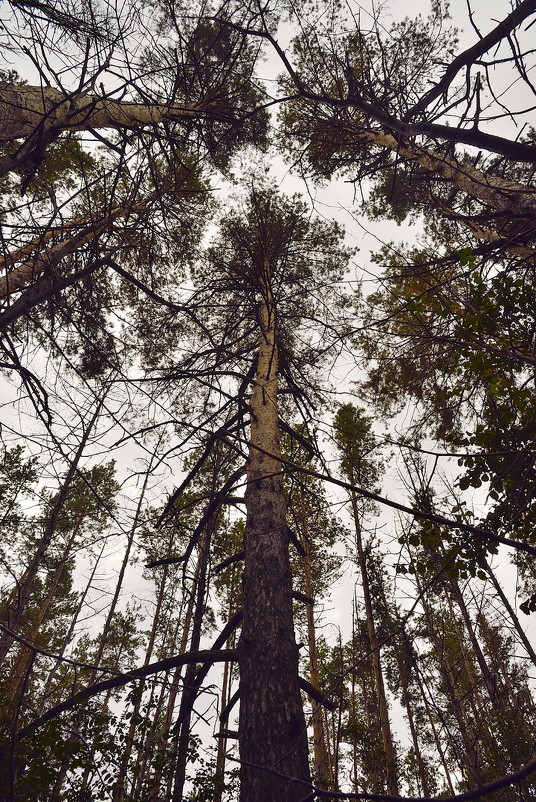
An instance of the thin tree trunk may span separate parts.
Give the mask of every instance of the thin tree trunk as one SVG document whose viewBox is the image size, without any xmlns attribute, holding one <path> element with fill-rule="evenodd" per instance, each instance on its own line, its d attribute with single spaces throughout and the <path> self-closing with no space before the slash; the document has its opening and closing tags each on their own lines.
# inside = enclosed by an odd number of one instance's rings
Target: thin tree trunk
<svg viewBox="0 0 536 802">
<path fill-rule="evenodd" d="M 76 476 L 79 464 L 91 432 L 98 419 L 107 391 L 105 388 L 102 398 L 98 401 L 95 411 L 86 428 L 55 501 L 43 535 L 39 541 L 29 565 L 18 582 L 17 587 L 5 609 L 5 620 L 6 626 L 11 632 L 18 633 L 30 595 L 32 591 L 35 579 L 41 566 L 47 550 L 51 543 L 55 533 L 57 520 L 68 494 L 71 485 Z M 13 641 L 13 637 L 7 632 L 1 631 L 0 636 L 0 666 L 4 661 Z"/>
<path fill-rule="evenodd" d="M 496 679 L 492 674 L 489 668 L 485 657 L 483 653 L 467 608 L 462 592 L 456 579 L 450 576 L 449 582 L 453 598 L 461 612 L 462 616 L 470 642 L 473 648 L 476 659 L 480 668 L 485 685 L 492 704 L 497 707 L 502 707 L 502 696 L 498 688 Z"/>
<path fill-rule="evenodd" d="M 344 690 L 341 685 L 341 699 L 336 710 L 332 714 L 333 730 L 333 754 L 332 763 L 334 775 L 334 784 L 335 790 L 339 790 L 339 781 L 340 775 L 339 771 L 340 757 L 340 750 L 342 726 L 343 705 L 342 698 Z M 341 669 L 344 665 L 344 653 L 342 643 L 342 636 L 339 628 L 339 641 L 338 645 L 339 649 Z"/>
<path fill-rule="evenodd" d="M 425 797 L 431 796 L 431 791 L 428 780 L 425 763 L 423 757 L 418 736 L 413 713 L 413 706 L 408 679 L 408 673 L 412 660 L 411 646 L 407 640 L 407 635 L 403 631 L 399 646 L 396 650 L 396 654 L 399 670 L 399 675 L 402 691 L 402 703 L 405 708 L 409 726 L 419 774 L 420 785 L 419 794 Z M 405 646 L 404 651 L 401 650 Z"/>
<path fill-rule="evenodd" d="M 33 643 L 37 641 L 40 629 L 56 596 L 56 592 L 63 575 L 66 564 L 82 523 L 81 515 L 64 549 L 63 553 L 55 570 L 45 598 L 41 602 L 27 640 Z M 14 699 L 17 695 L 22 684 L 27 684 L 25 677 L 27 668 L 33 657 L 33 652 L 25 647 L 22 647 L 20 654 L 10 674 L 6 694 L 8 699 Z"/>
<path fill-rule="evenodd" d="M 227 738 L 222 736 L 218 741 L 216 761 L 215 780 L 216 785 L 212 802 L 222 802 L 224 786 L 226 760 Z M 227 609 L 226 617 L 229 621 L 236 612 L 241 602 L 241 585 L 239 573 L 235 567 L 231 571 L 227 587 Z M 230 662 L 226 662 L 224 666 L 220 710 L 223 711 L 231 698 L 233 675 Z M 227 642 L 226 648 L 236 648 L 237 634 L 236 629 L 231 635 Z M 228 717 L 224 720 L 220 720 L 223 729 L 228 727 Z"/>
<path fill-rule="evenodd" d="M 504 592 L 493 570 L 487 562 L 485 568 L 498 595 L 509 614 L 515 629 L 518 635 L 534 665 L 536 666 L 536 653 L 527 637 L 525 632 L 516 614 Z"/>
<path fill-rule="evenodd" d="M 450 769 L 440 737 L 436 727 L 433 713 L 430 707 L 429 701 L 421 678 L 419 668 L 415 664 L 415 674 L 420 692 L 432 731 L 435 745 L 441 761 L 450 793 L 453 796 L 455 792 Z"/>
<path fill-rule="evenodd" d="M 419 740 L 413 712 L 413 704 L 410 687 L 410 676 L 411 668 L 415 662 L 415 656 L 411 647 L 411 643 L 403 626 L 402 631 L 394 650 L 397 663 L 402 693 L 402 703 L 405 708 L 411 735 L 418 769 L 422 795 L 426 797 L 431 796 L 426 767 Z M 385 610 L 392 610 L 392 605 L 388 600 L 384 582 L 379 575 L 379 589 Z M 395 605 L 394 615 L 390 613 L 390 627 L 398 631 L 402 623 Z"/>
<path fill-rule="evenodd" d="M 172 802 L 182 802 L 188 755 L 188 748 L 191 734 L 190 729 L 192 708 L 199 689 L 193 687 L 197 668 L 196 663 L 191 663 L 186 668 L 179 714 L 180 724 L 176 744 L 176 758 Z M 216 521 L 212 518 L 200 539 L 197 565 L 195 586 L 192 590 L 195 600 L 190 646 L 191 651 L 197 651 L 199 648 L 206 601 L 206 584 L 211 531 Z"/>
<path fill-rule="evenodd" d="M 227 740 L 225 736 L 221 735 L 218 739 L 215 772 L 215 788 L 212 802 L 222 802 L 225 772 Z M 230 665 L 227 661 L 224 665 L 221 691 L 220 710 L 224 710 L 230 698 L 232 677 L 230 667 Z"/>
<path fill-rule="evenodd" d="M 154 772 L 148 802 L 157 802 L 162 781 L 161 757 L 168 743 L 175 705 L 179 690 L 179 684 L 182 677 L 183 666 L 179 666 L 174 673 L 168 698 L 163 726 L 163 733 L 158 742 L 156 749 L 156 763 L 158 767 Z M 187 646 L 192 621 L 195 599 L 193 592 L 189 597 L 186 608 L 180 641 L 177 654 L 184 654 Z M 167 800 L 171 798 L 173 775 L 170 771 L 168 778 L 166 791 L 164 797 Z"/>
<path fill-rule="evenodd" d="M 352 613 L 351 660 L 352 669 L 351 673 L 350 708 L 348 712 L 349 718 L 352 721 L 356 720 L 356 667 L 359 662 L 356 649 L 356 641 L 357 637 L 356 630 L 356 623 L 358 619 L 356 589 L 354 585 L 354 591 L 352 605 Z M 352 766 L 353 774 L 351 778 L 353 785 L 353 791 L 359 792 L 358 771 L 358 767 L 357 742 L 356 738 L 352 738 Z"/>
<path fill-rule="evenodd" d="M 316 784 L 321 788 L 328 790 L 333 788 L 331 782 L 332 772 L 327 752 L 323 721 L 323 707 L 313 701 L 313 709 L 311 722 L 313 729 L 313 742 L 315 773 Z M 308 646 L 310 683 L 315 689 L 320 690 L 316 636 L 313 605 L 309 603 L 306 606 L 307 628 L 307 642 Z M 304 586 L 305 594 L 312 599 L 314 593 L 309 538 L 308 534 L 307 515 L 302 502 L 300 523 L 302 539 L 302 543 L 305 553 L 303 562 L 304 566 Z"/>
<path fill-rule="evenodd" d="M 459 653 L 464 666 L 467 685 L 464 695 L 464 702 L 470 707 L 475 722 L 480 722 L 479 731 L 486 725 L 487 719 L 487 708 L 481 691 L 482 683 L 481 678 L 478 673 L 474 660 L 467 641 L 467 632 L 463 625 L 462 621 L 457 618 L 453 606 L 452 599 L 448 597 L 448 605 L 451 616 L 453 628 L 457 634 L 459 645 Z M 450 658 L 449 660 L 453 677 L 457 666 Z M 458 677 L 462 673 L 458 671 Z"/>
<path fill-rule="evenodd" d="M 139 800 L 145 802 L 146 796 L 144 785 L 148 787 L 150 782 L 150 772 L 155 759 L 154 745 L 159 722 L 164 708 L 166 691 L 164 683 L 161 688 L 156 703 L 154 701 L 157 691 L 157 685 L 152 683 L 147 706 L 151 713 L 153 726 L 143 732 L 141 742 L 138 747 L 136 761 L 132 771 L 132 779 L 130 791 L 127 797 L 129 801 Z M 169 800 L 169 795 L 164 798 Z"/>
<path fill-rule="evenodd" d="M 134 738 L 138 722 L 139 714 L 142 702 L 144 682 L 139 689 L 131 716 L 129 730 L 126 737 L 125 746 L 121 760 L 118 775 L 112 790 L 112 802 L 119 802 L 123 799 L 126 779 L 130 759 L 134 745 Z M 154 613 L 153 621 L 145 656 L 144 667 L 150 663 L 153 653 L 157 631 L 161 623 L 161 613 L 165 588 L 168 574 L 168 567 L 166 564 L 162 573 L 159 590 L 157 597 L 157 602 Z"/>
<path fill-rule="evenodd" d="M 63 785 L 69 773 L 69 760 L 64 760 L 57 774 L 53 789 L 50 796 L 50 802 L 61 802 L 64 797 L 61 793 Z M 87 789 L 91 786 L 91 775 L 94 767 L 95 740 L 91 745 L 86 761 L 86 768 L 81 783 L 81 797 L 85 798 Z M 79 740 L 84 715 L 81 710 L 77 723 L 72 726 L 69 740 L 75 742 Z M 112 691 L 108 690 L 98 713 L 99 716 L 104 716 L 107 711 Z"/>
<path fill-rule="evenodd" d="M 127 543 L 112 600 L 100 638 L 98 648 L 93 660 L 94 666 L 99 666 L 103 655 L 112 626 L 113 619 L 117 606 L 121 592 L 125 573 L 128 565 L 136 531 L 144 500 L 147 485 L 149 477 L 149 468 L 145 474 L 142 488 L 131 528 L 128 534 Z M 92 765 L 96 747 L 96 743 L 94 743 L 91 748 L 86 767 L 82 776 L 81 787 L 83 791 L 86 788 Z M 88 672 L 87 685 L 91 685 L 95 680 L 98 671 L 94 669 Z M 102 714 L 106 713 L 106 704 L 102 709 Z"/>
<path fill-rule="evenodd" d="M 355 539 L 362 584 L 366 615 L 368 636 L 375 681 L 375 686 L 378 704 L 380 729 L 385 756 L 387 791 L 390 796 L 399 796 L 396 756 L 391 730 L 381 662 L 380 650 L 375 626 L 366 558 L 363 547 L 361 526 L 356 494 L 352 492 L 351 499 L 355 530 Z M 356 484 L 355 477 L 351 468 L 349 478 L 352 485 Z"/>
<path fill-rule="evenodd" d="M 450 659 L 445 648 L 445 638 L 441 639 L 437 632 L 437 624 L 430 612 L 430 606 L 423 597 L 423 605 L 429 633 L 441 674 L 444 680 L 447 698 L 453 711 L 464 746 L 463 763 L 474 781 L 478 784 L 483 783 L 480 775 L 479 758 L 477 747 L 477 737 L 469 721 L 464 707 L 456 689 L 456 681 Z"/>
<path fill-rule="evenodd" d="M 58 654 L 59 658 L 63 657 L 66 649 L 72 639 L 77 622 L 84 605 L 86 597 L 92 585 L 95 574 L 106 545 L 106 541 L 104 541 L 99 554 L 96 558 L 94 563 L 88 580 L 80 598 L 75 612 L 71 620 L 69 629 L 64 638 L 62 647 Z M 38 717 L 43 715 L 46 703 L 51 693 L 54 679 L 62 663 L 61 659 L 58 659 L 49 673 L 37 713 Z"/>
</svg>

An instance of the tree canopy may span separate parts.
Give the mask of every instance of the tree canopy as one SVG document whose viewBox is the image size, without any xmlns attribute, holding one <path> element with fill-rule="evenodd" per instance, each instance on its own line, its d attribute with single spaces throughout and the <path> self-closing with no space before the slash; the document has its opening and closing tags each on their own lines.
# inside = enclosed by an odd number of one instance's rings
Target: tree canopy
<svg viewBox="0 0 536 802">
<path fill-rule="evenodd" d="M 536 0 L 483 8 L 434 0 L 411 9 L 324 0 L 214 3 L 5 0 L 0 21 L 0 174 L 1 210 L 0 363 L 3 401 L 0 425 L 0 799 L 9 800 L 300 802 L 316 799 L 519 800 L 536 794 L 532 621 L 536 609 L 535 372 L 536 136 L 533 128 Z"/>
</svg>

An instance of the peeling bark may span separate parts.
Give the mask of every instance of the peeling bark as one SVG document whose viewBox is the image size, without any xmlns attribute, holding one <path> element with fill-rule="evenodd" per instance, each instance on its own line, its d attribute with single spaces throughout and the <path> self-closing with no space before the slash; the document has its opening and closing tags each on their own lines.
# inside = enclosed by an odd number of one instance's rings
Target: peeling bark
<svg viewBox="0 0 536 802">
<path fill-rule="evenodd" d="M 208 115 L 217 116 L 217 108 L 212 104 L 152 104 L 121 101 L 79 93 L 67 94 L 52 87 L 2 84 L 0 86 L 0 143 L 30 137 L 42 137 L 51 132 L 56 135 L 62 131 L 85 131 L 89 129 L 118 128 L 138 128 L 157 125 L 167 121 L 183 121 Z"/>
</svg>

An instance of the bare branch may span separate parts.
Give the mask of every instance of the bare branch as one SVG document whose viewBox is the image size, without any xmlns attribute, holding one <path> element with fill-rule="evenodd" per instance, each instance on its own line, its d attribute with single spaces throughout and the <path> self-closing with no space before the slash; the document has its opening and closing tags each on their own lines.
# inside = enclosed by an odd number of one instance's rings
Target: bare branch
<svg viewBox="0 0 536 802">
<path fill-rule="evenodd" d="M 449 87 L 455 77 L 462 68 L 470 65 L 506 37 L 526 19 L 536 11 L 536 0 L 522 0 L 510 15 L 498 24 L 492 31 L 482 38 L 474 45 L 458 55 L 449 65 L 440 81 L 421 98 L 407 113 L 404 117 L 405 122 L 423 112 L 430 104 L 434 100 L 441 95 L 446 95 Z"/>
</svg>

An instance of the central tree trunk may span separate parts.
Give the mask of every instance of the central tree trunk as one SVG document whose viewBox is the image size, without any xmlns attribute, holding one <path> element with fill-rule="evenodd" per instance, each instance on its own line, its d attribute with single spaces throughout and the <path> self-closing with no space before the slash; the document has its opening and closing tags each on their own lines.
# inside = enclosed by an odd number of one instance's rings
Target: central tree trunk
<svg viewBox="0 0 536 802">
<path fill-rule="evenodd" d="M 239 646 L 240 684 L 240 713 L 239 738 L 241 765 L 241 802 L 298 802 L 308 794 L 304 786 L 292 782 L 290 778 L 309 781 L 307 729 L 298 682 L 298 652 L 294 633 L 292 603 L 292 580 L 288 551 L 289 542 L 286 518 L 286 505 L 281 476 L 279 421 L 277 406 L 278 376 L 278 352 L 276 338 L 276 312 L 270 288 L 270 264 L 265 260 L 261 288 L 262 299 L 259 314 L 260 333 L 257 368 L 251 402 L 251 428 L 246 497 L 247 519 L 244 540 L 245 559 L 243 587 L 243 623 Z"/>
</svg>

